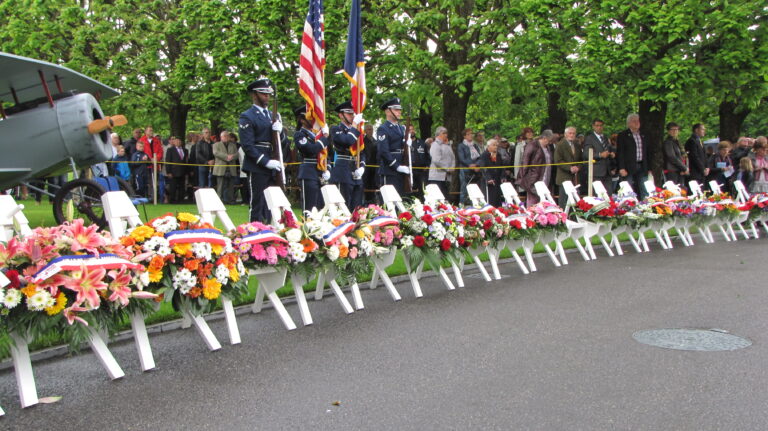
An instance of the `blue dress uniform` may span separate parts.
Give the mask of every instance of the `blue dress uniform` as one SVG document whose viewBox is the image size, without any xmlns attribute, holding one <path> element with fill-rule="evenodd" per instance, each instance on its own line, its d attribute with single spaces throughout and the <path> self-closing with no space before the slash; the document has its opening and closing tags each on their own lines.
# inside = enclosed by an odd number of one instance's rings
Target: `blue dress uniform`
<svg viewBox="0 0 768 431">
<path fill-rule="evenodd" d="M 423 140 L 414 138 L 411 147 L 412 163 L 413 167 L 417 167 L 428 168 L 431 163 L 431 157 L 429 151 L 429 149 Z M 427 183 L 428 177 L 428 169 L 414 169 L 413 174 L 413 194 L 420 199 L 423 199 L 424 189 Z"/>
<path fill-rule="evenodd" d="M 319 141 L 313 132 L 305 128 L 298 126 L 294 136 L 294 144 L 302 159 L 298 169 L 298 178 L 301 190 L 303 210 L 306 211 L 314 208 L 321 209 L 324 205 L 323 198 L 320 190 L 322 171 L 317 168 L 317 157 L 320 152 L 327 147 L 327 137 L 322 137 Z M 306 115 L 306 105 L 293 110 L 297 117 Z"/>
<path fill-rule="evenodd" d="M 266 167 L 271 158 L 272 118 L 268 109 L 253 105 L 240 115 L 239 122 L 240 140 L 245 156 L 242 167 L 243 171 L 248 172 L 250 188 L 250 222 L 258 221 L 266 224 L 270 222 L 270 213 L 265 199 L 264 190 L 271 185 L 275 185 L 274 176 L 280 173 Z M 272 93 L 271 82 L 267 79 L 259 79 L 248 85 L 247 90 L 253 92 Z M 285 142 L 287 138 L 284 132 L 281 132 L 281 141 Z"/>
<path fill-rule="evenodd" d="M 377 129 L 376 133 L 378 162 L 379 166 L 378 171 L 380 185 L 394 185 L 399 194 L 402 196 L 404 192 L 404 174 L 397 172 L 397 168 L 403 163 L 403 153 L 405 129 L 402 125 L 395 124 L 387 120 Z M 394 98 L 381 105 L 382 110 L 393 108 L 400 109 L 400 99 Z"/>
<path fill-rule="evenodd" d="M 338 186 L 347 206 L 352 211 L 355 207 L 360 205 L 360 199 L 353 199 L 353 189 L 357 186 L 358 192 L 362 190 L 362 181 L 358 180 L 353 180 L 353 173 L 356 168 L 355 156 L 351 156 L 350 147 L 357 142 L 360 132 L 353 128 L 342 123 L 334 126 L 330 129 L 330 134 L 336 154 L 336 159 L 332 168 L 330 182 Z M 364 156 L 361 152 L 361 166 L 364 166 Z"/>
</svg>

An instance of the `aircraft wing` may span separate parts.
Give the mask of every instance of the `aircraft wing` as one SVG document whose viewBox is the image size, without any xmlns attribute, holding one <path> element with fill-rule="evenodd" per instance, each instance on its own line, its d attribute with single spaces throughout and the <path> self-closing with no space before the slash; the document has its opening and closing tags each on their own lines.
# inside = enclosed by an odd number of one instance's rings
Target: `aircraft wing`
<svg viewBox="0 0 768 431">
<path fill-rule="evenodd" d="M 17 94 L 18 104 L 45 96 L 40 75 L 42 71 L 51 93 L 55 94 L 60 92 L 57 85 L 57 77 L 63 91 L 76 90 L 81 93 L 90 93 L 99 99 L 116 96 L 120 93 L 114 89 L 84 75 L 62 66 L 42 61 L 0 52 L 0 97 L 0 101 L 14 102 L 13 91 Z"/>
</svg>

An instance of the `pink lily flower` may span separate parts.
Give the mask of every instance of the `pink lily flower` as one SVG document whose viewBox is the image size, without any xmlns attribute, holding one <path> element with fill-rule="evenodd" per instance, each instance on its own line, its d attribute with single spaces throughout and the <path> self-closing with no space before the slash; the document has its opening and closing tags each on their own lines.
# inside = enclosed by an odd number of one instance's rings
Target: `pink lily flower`
<svg viewBox="0 0 768 431">
<path fill-rule="evenodd" d="M 125 266 L 122 266 L 119 271 L 111 270 L 107 274 L 114 280 L 109 284 L 109 288 L 112 292 L 108 299 L 112 302 L 120 302 L 123 307 L 128 305 L 131 292 L 129 285 L 132 279 L 131 275 L 127 273 Z"/>
<path fill-rule="evenodd" d="M 70 325 L 71 325 L 76 321 L 85 325 L 88 326 L 88 322 L 82 318 L 77 315 L 76 313 L 88 311 L 88 309 L 78 306 L 74 305 L 64 309 L 63 312 L 64 317 L 65 317 Z"/>
<path fill-rule="evenodd" d="M 83 267 L 79 277 L 77 278 L 70 278 L 64 283 L 64 287 L 69 289 L 77 293 L 75 304 L 78 306 L 87 301 L 89 308 L 94 309 L 99 307 L 101 300 L 98 292 L 108 289 L 108 285 L 103 281 L 107 271 L 103 268 L 98 268 L 91 270 Z"/>
<path fill-rule="evenodd" d="M 65 233 L 73 239 L 71 250 L 73 252 L 78 252 L 84 250 L 98 255 L 98 247 L 105 245 L 103 237 L 99 234 L 97 225 L 93 225 L 85 227 L 81 219 L 76 219 L 69 225 L 65 227 Z"/>
</svg>

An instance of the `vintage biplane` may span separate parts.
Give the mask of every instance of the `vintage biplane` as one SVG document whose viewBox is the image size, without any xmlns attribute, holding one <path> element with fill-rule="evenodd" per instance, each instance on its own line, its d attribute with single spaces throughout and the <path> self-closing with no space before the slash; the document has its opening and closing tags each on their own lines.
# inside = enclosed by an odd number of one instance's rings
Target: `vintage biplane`
<svg viewBox="0 0 768 431">
<path fill-rule="evenodd" d="M 50 63 L 0 52 L 0 151 L 0 191 L 19 185 L 25 185 L 30 189 L 53 197 L 54 213 L 57 223 L 74 218 L 83 218 L 104 226 L 104 217 L 100 196 L 107 190 L 97 181 L 79 177 L 77 171 L 112 158 L 109 128 L 127 123 L 124 116 L 104 116 L 98 100 L 118 95 L 116 90 L 71 69 Z M 71 180 L 62 184 L 38 180 L 69 173 Z M 122 188 L 131 188 L 121 180 Z"/>
</svg>

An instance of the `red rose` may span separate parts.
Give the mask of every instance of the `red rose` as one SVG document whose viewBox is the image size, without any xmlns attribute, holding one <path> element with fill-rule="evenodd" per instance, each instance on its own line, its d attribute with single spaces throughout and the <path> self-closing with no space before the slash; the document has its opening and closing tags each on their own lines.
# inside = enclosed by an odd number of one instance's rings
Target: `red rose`
<svg viewBox="0 0 768 431">
<path fill-rule="evenodd" d="M 516 229 L 520 230 L 521 228 L 522 230 L 522 224 L 519 219 L 513 219 L 510 224 Z"/>
<path fill-rule="evenodd" d="M 443 251 L 447 251 L 449 250 L 451 246 L 451 242 L 447 238 L 442 240 L 440 246 Z"/>
<path fill-rule="evenodd" d="M 18 271 L 14 270 L 8 270 L 5 274 L 5 276 L 9 279 L 10 283 L 9 287 L 18 289 L 21 285 L 20 284 L 19 275 Z"/>
<path fill-rule="evenodd" d="M 528 228 L 533 228 L 535 226 L 535 222 L 533 220 L 528 218 L 527 220 L 526 218 L 526 223 Z"/>
<path fill-rule="evenodd" d="M 412 219 L 412 215 L 408 212 L 402 212 L 404 213 L 400 213 L 398 217 L 403 220 L 408 221 Z"/>
<path fill-rule="evenodd" d="M 495 218 L 495 222 L 498 224 L 502 223 L 502 221 L 501 217 L 497 216 Z"/>
<path fill-rule="evenodd" d="M 427 205 L 424 205 L 423 208 L 424 211 L 427 212 L 431 212 L 433 211 L 431 207 Z"/>
<path fill-rule="evenodd" d="M 468 221 L 468 225 L 473 227 L 477 225 L 477 220 L 476 220 L 473 218 Z"/>
<path fill-rule="evenodd" d="M 464 246 L 466 242 L 465 238 L 463 237 L 459 237 L 457 241 L 459 245 L 460 246 Z"/>
<path fill-rule="evenodd" d="M 429 214 L 425 214 L 425 215 L 421 217 L 421 220 L 425 222 L 427 225 L 431 225 L 434 221 L 434 218 Z"/>
<path fill-rule="evenodd" d="M 490 229 L 492 225 L 492 221 L 490 220 L 485 220 L 483 224 L 483 230 L 488 230 Z"/>
<path fill-rule="evenodd" d="M 420 236 L 415 236 L 413 240 L 413 244 L 418 247 L 423 247 L 425 244 L 425 239 L 424 237 L 419 235 Z"/>
</svg>

